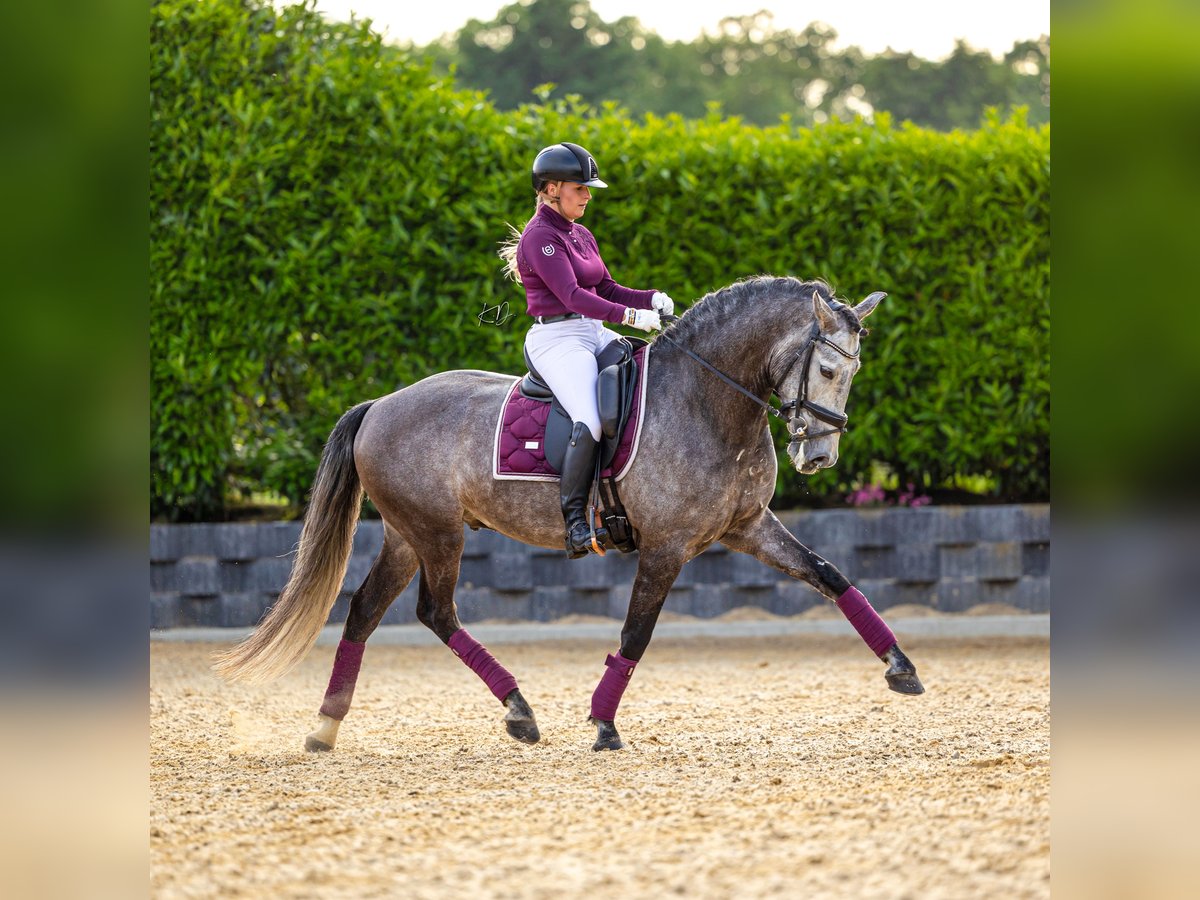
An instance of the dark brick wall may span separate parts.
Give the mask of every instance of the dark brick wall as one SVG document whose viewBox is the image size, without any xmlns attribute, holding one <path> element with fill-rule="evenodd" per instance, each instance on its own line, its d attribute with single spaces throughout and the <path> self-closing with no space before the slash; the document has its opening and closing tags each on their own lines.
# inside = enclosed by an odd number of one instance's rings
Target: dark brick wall
<svg viewBox="0 0 1200 900">
<path fill-rule="evenodd" d="M 779 517 L 800 540 L 841 569 L 881 609 L 911 602 L 947 611 L 961 611 L 984 602 L 1003 602 L 1032 613 L 1050 611 L 1048 505 L 821 511 L 785 514 Z M 152 525 L 150 539 L 151 627 L 252 626 L 276 598 L 290 571 L 291 553 L 299 537 L 300 523 Z M 468 532 L 456 599 L 464 622 L 493 618 L 550 621 L 572 613 L 623 618 L 637 564 L 636 554 L 567 560 L 562 552 L 528 547 L 489 531 Z M 718 543 L 685 566 L 668 599 L 666 609 L 708 618 L 739 606 L 757 606 L 781 615 L 795 615 L 822 601 L 812 589 Z M 365 577 L 383 538 L 378 521 L 364 521 L 359 526 L 343 589 L 329 620 L 344 621 L 350 596 Z M 416 578 L 384 617 L 384 624 L 415 622 Z"/>
</svg>

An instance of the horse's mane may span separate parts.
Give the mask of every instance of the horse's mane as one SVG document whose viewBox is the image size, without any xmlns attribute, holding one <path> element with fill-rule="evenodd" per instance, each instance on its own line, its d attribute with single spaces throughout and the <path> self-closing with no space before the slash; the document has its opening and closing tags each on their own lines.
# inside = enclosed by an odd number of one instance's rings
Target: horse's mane
<svg viewBox="0 0 1200 900">
<path fill-rule="evenodd" d="M 835 299 L 832 288 L 822 280 L 805 281 L 789 276 L 780 277 L 760 275 L 746 278 L 707 294 L 695 303 L 680 320 L 669 328 L 669 333 L 675 338 L 703 337 L 715 327 L 726 328 L 737 316 L 760 312 L 767 315 L 785 311 L 784 306 L 808 304 L 814 289 L 855 333 L 862 329 L 861 322 L 851 307 Z"/>
</svg>

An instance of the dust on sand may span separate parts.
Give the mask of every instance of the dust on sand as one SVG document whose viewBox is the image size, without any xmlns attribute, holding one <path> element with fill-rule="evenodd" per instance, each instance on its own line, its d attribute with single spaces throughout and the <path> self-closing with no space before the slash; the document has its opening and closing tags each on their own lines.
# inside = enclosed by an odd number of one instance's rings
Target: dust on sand
<svg viewBox="0 0 1200 900">
<path fill-rule="evenodd" d="M 464 666 L 442 647 L 368 646 L 354 704 L 331 754 L 308 754 L 301 750 L 327 683 L 334 647 L 317 647 L 294 672 L 270 686 L 225 685 L 208 672 L 212 644 L 151 645 L 151 890 L 154 897 L 537 897 L 608 893 L 702 897 L 1049 897 L 1049 648 L 1046 639 L 927 639 L 903 643 L 928 688 L 925 696 L 905 697 L 887 691 L 880 666 L 855 637 L 786 636 L 766 639 L 664 639 L 654 643 L 626 693 L 617 724 L 629 748 L 617 753 L 591 753 L 594 728 L 584 723 L 591 697 L 611 642 L 532 643 L 491 648 L 519 679 L 541 725 L 543 741 L 531 747 L 514 743 L 502 730 L 503 709 Z"/>
</svg>

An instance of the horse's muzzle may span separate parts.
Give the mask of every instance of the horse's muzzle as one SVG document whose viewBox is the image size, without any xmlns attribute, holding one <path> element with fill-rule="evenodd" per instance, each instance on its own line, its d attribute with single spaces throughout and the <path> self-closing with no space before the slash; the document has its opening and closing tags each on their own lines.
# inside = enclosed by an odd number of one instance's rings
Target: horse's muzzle
<svg viewBox="0 0 1200 900">
<path fill-rule="evenodd" d="M 787 452 L 794 466 L 801 474 L 811 475 L 825 468 L 829 468 L 836 464 L 838 456 L 836 447 L 826 449 L 818 446 L 804 447 L 806 443 L 825 444 L 825 441 L 809 442 L 802 440 L 794 440 L 788 444 Z"/>
</svg>

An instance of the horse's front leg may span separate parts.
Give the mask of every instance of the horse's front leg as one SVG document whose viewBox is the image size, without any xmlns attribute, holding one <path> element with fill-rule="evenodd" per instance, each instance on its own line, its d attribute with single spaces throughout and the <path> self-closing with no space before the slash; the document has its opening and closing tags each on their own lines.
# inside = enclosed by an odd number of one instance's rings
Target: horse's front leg
<svg viewBox="0 0 1200 900">
<path fill-rule="evenodd" d="M 618 706 L 635 668 L 648 646 L 660 612 L 670 589 L 686 560 L 676 551 L 654 551 L 642 549 L 639 553 L 639 564 L 621 637 L 621 647 L 615 655 L 608 655 L 604 674 L 592 696 L 590 720 L 597 728 L 597 738 L 592 750 L 617 750 L 624 747 L 614 722 Z"/>
<path fill-rule="evenodd" d="M 728 547 L 750 555 L 794 578 L 804 580 L 836 604 L 868 646 L 887 666 L 885 677 L 891 690 L 904 694 L 922 694 L 924 690 L 915 668 L 898 646 L 894 634 L 860 591 L 835 567 L 797 540 L 783 525 L 769 509 L 749 525 L 727 532 L 720 540 Z"/>
</svg>

